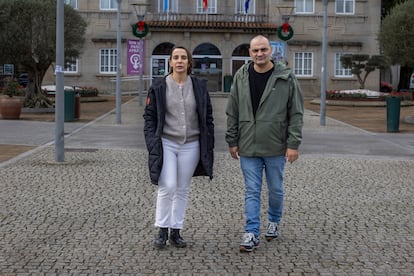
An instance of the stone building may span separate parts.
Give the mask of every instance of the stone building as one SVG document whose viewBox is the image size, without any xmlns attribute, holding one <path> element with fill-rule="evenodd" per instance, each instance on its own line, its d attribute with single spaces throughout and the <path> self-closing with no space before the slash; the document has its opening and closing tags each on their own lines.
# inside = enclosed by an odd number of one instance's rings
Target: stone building
<svg viewBox="0 0 414 276">
<path fill-rule="evenodd" d="M 296 73 L 306 98 L 320 96 L 324 5 L 322 0 L 149 0 L 145 17 L 139 17 L 140 0 L 122 0 L 120 8 L 121 28 L 121 59 L 122 91 L 137 91 L 140 65 L 143 65 L 142 82 L 145 90 L 153 79 L 164 76 L 168 69 L 168 55 L 174 45 L 186 46 L 194 55 L 194 75 L 208 79 L 208 88 L 210 92 L 228 90 L 228 82 L 239 67 L 249 61 L 248 44 L 251 38 L 260 33 L 270 38 L 276 62 L 286 62 Z M 326 56 L 327 90 L 336 89 L 358 89 L 358 83 L 349 70 L 341 67 L 340 56 L 347 53 L 379 54 L 379 47 L 376 37 L 380 27 L 381 13 L 381 0 L 329 0 L 327 8 L 327 43 Z M 66 66 L 65 77 L 65 85 L 95 86 L 102 92 L 114 93 L 117 67 L 117 19 L 118 11 L 117 0 L 64 0 L 79 11 L 88 23 L 85 45 L 81 56 Z M 377 69 L 369 75 L 366 84 L 366 89 L 379 90 L 380 73 Z M 45 79 L 45 85 L 54 81 L 52 72 Z"/>
</svg>

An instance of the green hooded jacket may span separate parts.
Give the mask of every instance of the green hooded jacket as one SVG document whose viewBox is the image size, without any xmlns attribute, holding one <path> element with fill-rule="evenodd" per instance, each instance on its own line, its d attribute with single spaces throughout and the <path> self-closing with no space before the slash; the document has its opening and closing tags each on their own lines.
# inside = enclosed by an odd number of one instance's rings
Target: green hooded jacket
<svg viewBox="0 0 414 276">
<path fill-rule="evenodd" d="M 302 138 L 303 116 L 304 110 L 302 93 L 298 82 L 291 69 L 281 64 L 276 64 L 273 73 L 269 78 L 262 96 L 255 117 L 253 113 L 250 92 L 248 69 L 251 63 L 242 66 L 235 74 L 226 109 L 227 119 L 227 130 L 225 136 L 226 141 L 230 147 L 239 146 L 239 155 L 248 157 L 285 155 L 287 148 L 294 149 L 298 149 Z"/>
</svg>

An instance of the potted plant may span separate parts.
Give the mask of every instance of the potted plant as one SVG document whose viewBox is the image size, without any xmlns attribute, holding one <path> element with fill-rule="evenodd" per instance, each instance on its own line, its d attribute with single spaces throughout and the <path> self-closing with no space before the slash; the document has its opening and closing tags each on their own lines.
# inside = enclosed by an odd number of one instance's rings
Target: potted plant
<svg viewBox="0 0 414 276">
<path fill-rule="evenodd" d="M 0 112 L 3 119 L 19 119 L 21 114 L 22 104 L 21 98 L 15 96 L 19 95 L 19 83 L 11 78 L 6 78 L 4 81 L 4 87 L 2 91 L 5 96 L 0 98 Z"/>
</svg>

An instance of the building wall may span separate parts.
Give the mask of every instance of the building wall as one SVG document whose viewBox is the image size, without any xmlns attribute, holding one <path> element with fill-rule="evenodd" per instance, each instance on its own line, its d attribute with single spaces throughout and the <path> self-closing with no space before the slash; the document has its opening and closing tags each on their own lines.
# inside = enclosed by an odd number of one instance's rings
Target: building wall
<svg viewBox="0 0 414 276">
<path fill-rule="evenodd" d="M 355 0 L 355 15 L 335 15 L 335 1 L 329 1 L 328 8 L 327 85 L 327 90 L 336 89 L 355 89 L 359 87 L 355 77 L 347 78 L 342 78 L 335 77 L 335 52 L 363 53 L 371 55 L 380 53 L 376 37 L 380 26 L 380 20 L 381 0 Z M 99 1 L 87 0 L 89 1 L 78 1 L 78 10 L 88 23 L 85 46 L 79 60 L 79 71 L 75 74 L 65 74 L 65 85 L 93 86 L 98 88 L 101 93 L 114 93 L 115 83 L 110 80 L 115 78 L 116 74 L 99 74 L 99 48 L 116 48 L 117 26 L 117 10 L 107 11 L 99 11 Z M 251 38 L 262 33 L 259 27 L 256 31 L 246 31 L 241 24 L 239 29 L 191 28 L 150 27 L 150 31 L 145 38 L 145 68 L 144 75 L 151 75 L 151 58 L 153 50 L 159 45 L 166 42 L 187 47 L 192 51 L 199 45 L 203 43 L 211 43 L 219 49 L 222 59 L 221 77 L 211 89 L 223 90 L 222 76 L 231 75 L 231 55 L 236 47 L 249 42 Z M 291 15 L 289 22 L 294 30 L 294 37 L 287 42 L 286 57 L 289 67 L 294 66 L 294 55 L 298 52 L 311 52 L 313 56 L 313 75 L 308 77 L 298 77 L 306 98 L 320 96 L 321 78 L 323 16 L 323 1 L 315 0 L 315 12 L 311 14 L 300 15 L 296 14 Z M 137 22 L 137 17 L 131 4 L 133 0 L 123 0 L 121 5 L 122 69 L 122 77 L 127 77 L 126 65 L 126 39 L 137 39 L 132 33 L 130 25 Z M 295 2 L 291 0 L 256 0 L 256 14 L 263 14 L 266 21 L 277 25 L 283 24 L 281 12 L 287 12 L 281 6 L 293 6 Z M 217 14 L 232 16 L 235 10 L 234 1 L 217 1 Z M 366 82 L 366 89 L 379 90 L 379 81 L 380 71 L 376 70 L 370 74 Z M 195 14 L 196 5 L 194 0 L 181 0 L 179 13 L 188 14 Z M 158 12 L 158 5 L 153 1 L 149 1 L 152 3 L 144 21 L 154 20 Z M 122 91 L 137 91 L 138 80 L 122 82 Z M 263 33 L 268 36 L 271 41 L 282 41 L 278 38 L 276 30 Z M 54 82 L 54 74 L 50 71 L 43 84 L 50 84 Z M 144 80 L 144 90 L 150 84 Z"/>
<path fill-rule="evenodd" d="M 379 47 L 377 42 L 376 35 L 379 31 L 380 23 L 380 11 L 381 1 L 356 1 L 355 8 L 355 15 L 335 15 L 335 5 L 330 0 L 328 5 L 327 36 L 328 41 L 327 54 L 327 90 L 336 89 L 355 89 L 359 88 L 359 84 L 355 78 L 339 78 L 334 76 L 335 52 L 363 53 L 371 55 L 375 54 L 379 54 Z M 295 30 L 295 35 L 292 41 L 302 41 L 306 40 L 322 42 L 323 22 L 323 6 L 322 1 L 315 1 L 315 15 L 292 16 L 290 22 Z M 312 45 L 295 45 L 289 46 L 288 52 L 290 64 L 294 52 L 306 51 L 310 51 L 314 53 L 314 76 L 309 78 L 299 77 L 301 85 L 307 96 L 315 96 L 320 95 L 320 90 L 322 59 L 322 44 L 314 46 Z M 379 90 L 379 69 L 370 74 L 365 84 L 365 88 L 375 90 Z M 352 43 L 360 42 L 361 46 L 353 46 Z M 337 46 L 331 45 L 336 42 Z"/>
</svg>

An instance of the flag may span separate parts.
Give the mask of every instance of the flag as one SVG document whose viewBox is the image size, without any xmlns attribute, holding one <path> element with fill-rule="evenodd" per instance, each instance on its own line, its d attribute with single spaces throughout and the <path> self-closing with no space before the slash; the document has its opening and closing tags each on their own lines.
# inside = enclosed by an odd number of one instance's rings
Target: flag
<svg viewBox="0 0 414 276">
<path fill-rule="evenodd" d="M 249 5 L 250 0 L 246 0 L 245 3 L 245 13 L 248 13 Z"/>
<path fill-rule="evenodd" d="M 169 10 L 169 0 L 164 0 L 163 5 L 163 11 L 166 12 Z"/>
<path fill-rule="evenodd" d="M 203 11 L 207 11 L 208 7 L 208 0 L 202 0 L 203 4 Z"/>
</svg>

